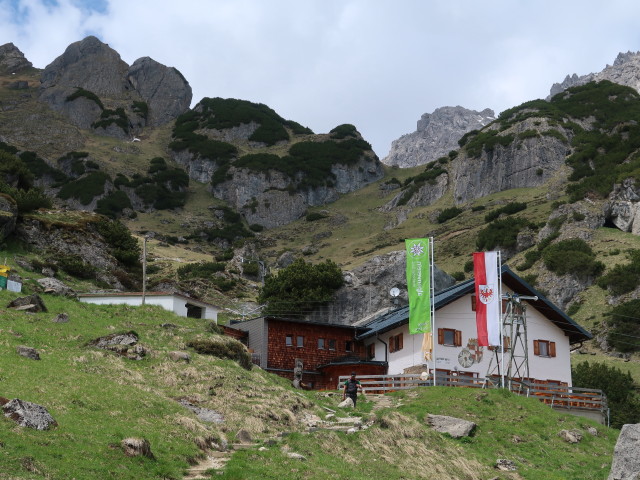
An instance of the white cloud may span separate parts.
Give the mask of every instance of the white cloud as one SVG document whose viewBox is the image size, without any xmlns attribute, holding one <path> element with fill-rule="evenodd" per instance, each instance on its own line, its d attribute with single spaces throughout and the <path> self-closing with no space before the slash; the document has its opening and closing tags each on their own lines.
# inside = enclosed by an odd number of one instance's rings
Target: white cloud
<svg viewBox="0 0 640 480">
<path fill-rule="evenodd" d="M 387 154 L 391 141 L 414 130 L 420 116 L 446 104 L 476 109 L 491 108 L 498 112 L 534 98 L 545 98 L 553 82 L 561 81 L 566 74 L 599 71 L 621 51 L 640 50 L 640 36 L 637 23 L 640 5 L 633 0 L 594 0 L 538 1 L 488 0 L 484 2 L 457 0 L 401 0 L 393 3 L 385 0 L 104 0 L 0 0 L 0 44 L 14 42 L 38 68 L 44 68 L 71 44 L 93 33 L 117 51 L 128 64 L 145 55 L 180 70 L 193 87 L 195 101 L 205 96 L 235 97 L 267 104 L 283 116 L 323 133 L 341 123 L 354 123 L 381 157 Z"/>
</svg>

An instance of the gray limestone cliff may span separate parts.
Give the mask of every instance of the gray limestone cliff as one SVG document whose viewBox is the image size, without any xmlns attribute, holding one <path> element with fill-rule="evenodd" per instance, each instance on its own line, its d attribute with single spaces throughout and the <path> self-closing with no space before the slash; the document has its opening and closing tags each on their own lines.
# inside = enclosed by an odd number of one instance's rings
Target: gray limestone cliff
<svg viewBox="0 0 640 480">
<path fill-rule="evenodd" d="M 563 82 L 553 84 L 550 90 L 550 94 L 547 98 L 548 101 L 555 95 L 569 88 L 585 84 L 594 81 L 608 80 L 612 82 L 631 87 L 640 92 L 640 52 L 630 52 L 624 53 L 619 53 L 612 66 L 608 64 L 601 72 L 588 74 L 580 76 L 576 74 L 566 76 Z"/>
<path fill-rule="evenodd" d="M 157 126 L 168 122 L 188 110 L 192 96 L 191 86 L 176 69 L 164 66 L 147 57 L 137 60 L 130 68 L 117 52 L 92 35 L 80 41 L 69 45 L 63 54 L 46 67 L 42 73 L 39 99 L 67 117 L 76 126 L 86 129 L 93 129 L 100 134 L 125 138 L 135 133 L 145 126 Z"/>
<path fill-rule="evenodd" d="M 494 111 L 488 108 L 480 112 L 457 106 L 455 107 L 442 107 L 437 109 L 431 114 L 425 113 L 417 123 L 417 128 L 416 132 L 404 135 L 393 142 L 389 154 L 382 160 L 383 164 L 405 168 L 426 164 L 446 155 L 451 151 L 458 149 L 458 140 L 466 133 L 472 130 L 481 129 L 495 119 Z"/>
<path fill-rule="evenodd" d="M 287 224 L 302 217 L 310 206 L 324 205 L 336 201 L 339 196 L 359 189 L 383 177 L 384 173 L 382 165 L 375 156 L 363 155 L 356 164 L 346 165 L 337 162 L 330 167 L 333 178 L 329 185 L 304 188 L 291 192 L 292 179 L 283 173 L 275 170 L 264 172 L 257 172 L 244 168 L 231 167 L 229 171 L 231 179 L 211 187 L 215 197 L 222 199 L 243 214 L 249 224 L 257 224 L 267 228 L 271 228 Z M 300 173 L 294 181 L 300 181 L 304 178 Z"/>
<path fill-rule="evenodd" d="M 529 118 L 515 124 L 497 135 L 512 137 L 511 143 L 505 146 L 498 144 L 491 150 L 483 149 L 479 157 L 469 158 L 464 150 L 451 163 L 450 174 L 455 203 L 462 204 L 495 193 L 509 189 L 541 186 L 551 178 L 564 171 L 565 160 L 570 148 L 571 132 L 561 127 L 550 125 L 547 118 Z M 537 132 L 534 136 L 529 132 Z"/>
<path fill-rule="evenodd" d="M 12 43 L 8 43 L 0 46 L 0 72 L 13 74 L 14 73 L 19 73 L 32 67 L 32 63 L 26 59 L 23 53 Z"/>
</svg>

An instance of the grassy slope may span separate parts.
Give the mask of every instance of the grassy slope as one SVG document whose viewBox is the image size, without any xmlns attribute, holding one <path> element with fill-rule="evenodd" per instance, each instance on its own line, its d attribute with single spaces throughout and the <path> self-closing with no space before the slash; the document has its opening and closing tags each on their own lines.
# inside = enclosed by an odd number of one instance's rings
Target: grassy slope
<svg viewBox="0 0 640 480">
<path fill-rule="evenodd" d="M 437 388 L 396 394 L 401 405 L 371 414 L 371 402 L 360 402 L 358 415 L 379 418 L 369 430 L 353 435 L 324 431 L 309 435 L 295 434 L 302 429 L 296 419 L 305 412 L 324 416 L 323 406 L 335 408 L 337 398 L 322 392 L 294 392 L 287 381 L 257 369 L 248 372 L 231 361 L 193 353 L 191 364 L 171 362 L 166 352 L 184 349 L 189 339 L 212 336 L 201 321 L 177 317 L 156 307 L 95 306 L 59 297 L 42 295 L 49 312 L 32 314 L 0 308 L 0 396 L 18 398 L 44 405 L 60 425 L 49 431 L 41 432 L 18 427 L 11 421 L 0 417 L 0 479 L 155 479 L 181 479 L 190 462 L 202 454 L 194 442 L 206 440 L 234 442 L 237 431 L 245 428 L 259 443 L 282 432 L 291 433 L 277 446 L 268 446 L 264 452 L 252 449 L 236 453 L 221 478 L 236 479 L 271 478 L 408 478 L 490 478 L 496 458 L 508 458 L 518 463 L 519 475 L 505 474 L 504 478 L 606 478 L 617 432 L 598 425 L 599 437 L 588 436 L 577 446 L 559 441 L 557 433 L 564 428 L 584 429 L 593 422 L 568 415 L 560 415 L 535 400 L 514 397 L 504 392 Z M 141 361 L 133 361 L 87 346 L 87 342 L 103 335 L 134 330 L 150 354 Z M 479 427 L 475 437 L 463 441 L 446 438 L 426 428 L 423 420 L 426 413 L 449 414 L 475 421 Z M 148 438 L 156 460 L 123 457 L 119 441 L 130 436 Z M 226 421 L 221 425 L 203 423 L 174 400 L 183 398 L 223 414 Z M 16 355 L 17 345 L 36 347 L 42 359 L 36 362 Z M 301 462 L 285 458 L 282 448 L 304 454 L 309 461 Z M 60 311 L 68 314 L 71 322 L 63 324 L 51 322 Z M 2 290 L 0 304 L 4 307 L 15 294 Z M 523 438 L 523 443 L 512 444 L 513 434 Z M 177 326 L 169 330 L 159 325 L 169 322 Z"/>
</svg>

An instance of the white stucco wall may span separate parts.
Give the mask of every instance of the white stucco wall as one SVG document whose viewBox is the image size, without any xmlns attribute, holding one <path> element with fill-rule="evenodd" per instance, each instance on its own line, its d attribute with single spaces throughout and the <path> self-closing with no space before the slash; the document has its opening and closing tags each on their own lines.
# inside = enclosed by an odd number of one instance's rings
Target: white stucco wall
<svg viewBox="0 0 640 480">
<path fill-rule="evenodd" d="M 458 361 L 458 355 L 467 345 L 469 339 L 477 339 L 475 313 L 471 308 L 471 295 L 467 295 L 438 310 L 435 317 L 434 341 L 436 365 L 438 369 L 476 372 L 479 377 L 483 378 L 490 372 L 497 375 L 495 354 L 484 347 L 481 361 L 467 368 L 462 367 Z M 527 313 L 527 334 L 529 369 L 529 377 L 541 380 L 555 380 L 571 384 L 570 349 L 569 339 L 562 330 L 550 321 L 540 312 L 528 304 Z M 389 337 L 403 333 L 403 350 L 391 353 L 385 359 L 385 345 L 374 338 L 366 340 L 367 344 L 376 343 L 375 360 L 383 361 L 387 359 L 389 366 L 388 374 L 402 374 L 406 368 L 418 365 L 426 365 L 422 352 L 423 334 L 409 335 L 408 324 L 380 335 L 380 339 L 389 345 Z M 437 328 L 448 328 L 462 331 L 462 347 L 437 345 Z M 556 358 L 547 358 L 534 355 L 533 340 L 545 340 L 556 343 Z M 515 355 L 522 355 L 522 349 L 518 348 Z M 505 365 L 508 361 L 508 353 L 505 351 Z M 491 357 L 495 358 L 489 371 Z M 428 364 L 429 369 L 433 367 L 433 361 Z M 498 354 L 498 362 L 502 355 Z"/>
<path fill-rule="evenodd" d="M 217 317 L 218 309 L 205 305 L 200 302 L 173 295 L 155 295 L 151 296 L 147 295 L 145 298 L 145 304 L 159 306 L 180 316 L 187 317 L 187 311 L 186 304 L 189 303 L 203 308 L 204 312 L 203 318 L 215 321 L 217 322 Z M 121 304 L 135 306 L 141 306 L 143 298 L 139 295 L 124 296 L 101 296 L 79 297 L 80 302 L 104 305 L 110 305 Z"/>
</svg>

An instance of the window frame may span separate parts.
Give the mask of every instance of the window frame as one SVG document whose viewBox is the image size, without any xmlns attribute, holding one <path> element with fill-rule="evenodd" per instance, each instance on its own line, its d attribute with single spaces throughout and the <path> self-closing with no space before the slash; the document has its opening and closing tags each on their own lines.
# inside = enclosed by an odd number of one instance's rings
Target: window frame
<svg viewBox="0 0 640 480">
<path fill-rule="evenodd" d="M 317 341 L 317 348 L 320 350 L 325 350 L 325 339 L 323 338 L 318 338 Z"/>
<path fill-rule="evenodd" d="M 293 345 L 293 335 L 291 334 L 287 334 L 285 337 L 285 346 L 288 347 L 292 347 Z"/>
<path fill-rule="evenodd" d="M 392 353 L 399 351 L 403 349 L 403 333 L 399 333 L 397 334 L 389 337 L 388 342 L 389 348 L 389 352 Z"/>
<path fill-rule="evenodd" d="M 329 339 L 328 342 L 328 350 L 333 351 L 337 350 L 336 349 L 336 340 L 334 339 Z"/>
<path fill-rule="evenodd" d="M 443 346 L 458 347 L 462 347 L 462 332 L 459 330 L 448 328 L 438 328 L 438 344 Z M 445 343 L 445 333 L 453 333 L 453 343 Z"/>
<path fill-rule="evenodd" d="M 533 341 L 534 355 L 538 356 L 542 358 L 555 358 L 557 354 L 556 351 L 556 343 L 548 340 L 539 339 Z M 546 350 L 545 354 L 540 353 L 543 350 L 540 345 L 544 345 L 544 350 Z"/>
<path fill-rule="evenodd" d="M 299 334 L 296 338 L 296 347 L 299 348 L 304 348 L 304 336 L 300 335 Z"/>
<path fill-rule="evenodd" d="M 367 356 L 368 360 L 371 360 L 375 358 L 376 349 L 375 344 L 376 343 L 372 343 L 368 345 L 367 346 Z"/>
</svg>

